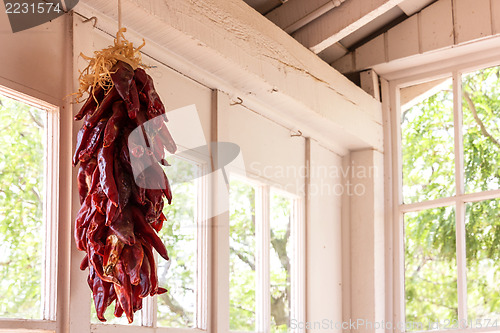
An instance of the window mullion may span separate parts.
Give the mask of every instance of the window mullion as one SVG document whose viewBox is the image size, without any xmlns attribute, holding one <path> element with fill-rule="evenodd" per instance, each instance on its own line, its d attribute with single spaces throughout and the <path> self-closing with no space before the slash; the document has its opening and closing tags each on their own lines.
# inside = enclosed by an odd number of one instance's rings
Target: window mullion
<svg viewBox="0 0 500 333">
<path fill-rule="evenodd" d="M 467 322 L 467 291 L 466 270 L 465 227 L 465 204 L 462 200 L 457 199 L 455 208 L 456 212 L 456 241 L 457 263 L 457 277 L 458 299 L 458 315 L 459 323 L 463 323 Z M 463 147 L 462 94 L 461 75 L 458 71 L 453 73 L 454 126 L 454 141 L 455 171 L 456 193 L 458 199 L 464 194 L 464 158 Z"/>
<path fill-rule="evenodd" d="M 391 130 L 394 136 L 392 143 L 392 159 L 393 181 L 393 194 L 395 203 L 393 207 L 394 257 L 394 279 L 395 283 L 393 303 L 394 315 L 393 319 L 394 323 L 402 323 L 406 321 L 405 310 L 405 283 L 404 279 L 405 275 L 404 268 L 404 225 L 403 214 L 401 210 L 401 205 L 403 204 L 402 195 L 402 152 L 401 129 L 400 125 L 401 113 L 400 92 L 399 87 L 391 85 L 391 98 L 390 102 L 392 106 L 391 111 Z M 404 332 L 404 328 L 396 325 L 395 329 L 395 333 Z"/>
<path fill-rule="evenodd" d="M 56 320 L 57 280 L 57 263 L 58 243 L 57 239 L 58 231 L 58 224 L 59 184 L 58 180 L 59 170 L 59 142 L 58 119 L 59 113 L 52 109 L 47 111 L 46 115 L 45 148 L 47 146 L 45 164 L 45 183 L 44 187 L 45 197 L 44 218 L 45 226 L 44 249 L 44 263 L 42 284 L 43 319 L 50 320 Z"/>
<path fill-rule="evenodd" d="M 197 284 L 196 319 L 196 327 L 203 330 L 207 330 L 208 293 L 208 228 L 207 224 L 208 191 L 207 177 L 201 177 L 207 173 L 208 168 L 206 164 L 199 165 L 199 172 L 197 182 L 197 189 L 198 189 L 196 213 L 197 235 Z"/>
<path fill-rule="evenodd" d="M 255 210 L 256 216 L 256 255 L 258 263 L 256 267 L 256 331 L 265 333 L 270 331 L 270 266 L 269 262 L 270 250 L 270 187 L 266 185 L 257 188 L 256 195 L 256 206 Z"/>
</svg>

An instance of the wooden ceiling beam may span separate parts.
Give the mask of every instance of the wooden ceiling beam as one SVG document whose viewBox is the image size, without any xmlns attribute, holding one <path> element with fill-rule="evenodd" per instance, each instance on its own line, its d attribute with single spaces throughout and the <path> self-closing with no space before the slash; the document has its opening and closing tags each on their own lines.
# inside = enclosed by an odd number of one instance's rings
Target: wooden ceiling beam
<svg viewBox="0 0 500 333">
<path fill-rule="evenodd" d="M 403 2 L 405 0 L 348 0 L 340 6 L 323 14 L 323 15 L 292 34 L 295 39 L 315 53 L 317 54 L 334 44 L 354 31 L 360 28 L 377 17 Z"/>
</svg>

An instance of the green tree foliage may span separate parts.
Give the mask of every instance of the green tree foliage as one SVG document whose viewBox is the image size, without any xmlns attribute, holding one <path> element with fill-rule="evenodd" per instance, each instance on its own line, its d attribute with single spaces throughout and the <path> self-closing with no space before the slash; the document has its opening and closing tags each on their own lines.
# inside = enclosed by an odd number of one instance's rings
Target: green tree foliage
<svg viewBox="0 0 500 333">
<path fill-rule="evenodd" d="M 42 247 L 43 227 L 44 161 L 44 147 L 43 142 L 45 113 L 25 104 L 0 95 L 0 295 L 0 317 L 19 318 L 41 318 Z"/>
<path fill-rule="evenodd" d="M 457 323 L 458 317 L 455 207 L 444 207 L 404 214 L 405 242 L 405 291 L 406 319 L 408 323 L 422 322 L 425 329 L 431 328 L 432 322 L 449 323 L 450 327 L 461 323 Z M 403 110 L 401 123 L 403 152 L 403 194 L 405 203 L 417 202 L 451 196 L 455 194 L 453 103 L 451 84 L 443 83 L 440 90 L 408 110 Z M 463 134 L 465 186 L 466 192 L 477 192 L 499 188 L 500 132 L 500 66 L 482 70 L 463 76 Z M 486 321 L 500 319 L 500 289 L 497 282 L 500 276 L 500 200 L 491 200 L 466 204 L 466 248 L 468 325 L 474 327 L 486 326 Z"/>
</svg>

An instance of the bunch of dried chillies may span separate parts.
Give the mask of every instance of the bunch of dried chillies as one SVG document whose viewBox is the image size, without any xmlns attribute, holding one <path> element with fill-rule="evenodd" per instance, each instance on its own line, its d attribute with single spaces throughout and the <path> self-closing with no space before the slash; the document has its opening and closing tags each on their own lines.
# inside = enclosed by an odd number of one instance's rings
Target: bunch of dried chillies
<svg viewBox="0 0 500 333">
<path fill-rule="evenodd" d="M 87 253 L 80 266 L 82 270 L 89 268 L 88 283 L 93 295 L 97 316 L 101 321 L 105 321 L 104 314 L 107 307 L 115 300 L 115 316 L 120 318 L 124 312 L 130 324 L 133 320 L 133 313 L 142 308 L 142 299 L 150 295 L 160 294 L 168 291 L 158 286 L 158 281 L 153 253 L 153 247 L 164 259 L 169 260 L 166 248 L 157 234 L 166 219 L 163 213 L 164 197 L 171 203 L 172 195 L 168 181 L 158 161 L 165 165 L 164 150 L 174 153 L 177 148 L 164 122 L 165 109 L 154 87 L 151 77 L 140 66 L 139 48 L 134 48 L 123 36 L 121 28 L 113 46 L 97 52 L 87 68 L 80 76 L 81 84 L 78 98 L 82 97 L 82 91 L 88 90 L 89 96 L 74 120 L 85 120 L 78 134 L 73 166 L 80 164 L 78 175 L 78 185 L 81 207 L 75 221 L 74 235 L 77 248 Z M 143 127 L 146 122 L 153 124 L 145 145 L 130 142 L 133 147 L 129 147 L 129 136 L 134 129 Z M 136 163 L 149 154 L 154 155 L 154 162 L 134 177 L 131 155 Z"/>
</svg>

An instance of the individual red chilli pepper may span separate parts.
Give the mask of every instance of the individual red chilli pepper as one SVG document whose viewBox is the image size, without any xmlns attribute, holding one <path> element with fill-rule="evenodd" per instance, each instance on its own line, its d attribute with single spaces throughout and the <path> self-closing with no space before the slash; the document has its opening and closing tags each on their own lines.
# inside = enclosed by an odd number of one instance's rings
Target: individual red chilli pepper
<svg viewBox="0 0 500 333">
<path fill-rule="evenodd" d="M 133 308 L 132 291 L 132 287 L 129 278 L 124 269 L 124 267 L 121 261 L 119 261 L 115 268 L 115 274 L 120 282 L 121 286 L 115 284 L 114 288 L 119 302 L 121 306 L 125 313 L 129 323 L 133 323 Z"/>
<path fill-rule="evenodd" d="M 146 95 L 148 102 L 148 111 L 147 109 L 148 118 L 153 118 L 157 116 L 166 113 L 162 102 L 154 87 L 153 81 L 151 77 L 143 70 L 139 68 L 135 72 L 135 76 L 140 85 L 138 90 Z"/>
<path fill-rule="evenodd" d="M 172 194 L 170 185 L 169 181 L 162 168 L 157 163 L 153 163 L 144 171 L 146 171 L 145 175 L 146 179 L 146 187 L 150 189 L 162 189 L 166 197 L 169 204 L 171 204 L 172 198 Z"/>
<path fill-rule="evenodd" d="M 91 134 L 92 130 L 92 128 L 90 128 L 82 127 L 79 131 L 77 135 L 77 141 L 75 151 L 73 158 L 73 166 L 76 166 L 79 160 L 78 156 L 83 149 L 85 149 L 88 140 Z"/>
<path fill-rule="evenodd" d="M 147 297 L 151 291 L 151 285 L 150 274 L 151 276 L 150 266 L 148 258 L 145 254 L 143 248 L 143 259 L 140 272 L 140 283 L 139 285 L 141 290 L 140 297 L 143 298 Z"/>
<path fill-rule="evenodd" d="M 97 212 L 91 221 L 87 231 L 87 237 L 88 241 L 92 242 L 95 252 L 103 257 L 105 250 L 105 244 L 102 243 L 101 240 L 106 233 L 105 222 L 105 216 Z"/>
<path fill-rule="evenodd" d="M 127 107 L 128 115 L 130 119 L 135 119 L 140 109 L 140 103 L 139 96 L 137 88 L 135 81 L 132 81 L 129 94 L 130 94 L 129 102 L 125 102 L 127 103 Z"/>
<path fill-rule="evenodd" d="M 125 271 L 129 275 L 131 284 L 134 285 L 138 285 L 140 282 L 140 271 L 142 263 L 144 256 L 144 252 L 141 244 L 138 242 L 131 246 L 125 246 L 122 252 L 121 256 Z"/>
<path fill-rule="evenodd" d="M 103 94 L 103 89 L 99 86 L 97 86 L 92 92 L 89 97 L 80 110 L 74 118 L 76 120 L 81 120 L 85 116 L 92 113 L 95 109 L 97 106 L 97 100 L 102 100 Z"/>
<path fill-rule="evenodd" d="M 115 306 L 114 316 L 118 318 L 122 317 L 123 313 L 123 309 L 118 301 L 117 303 L 116 301 Z"/>
<path fill-rule="evenodd" d="M 78 171 L 78 189 L 80 201 L 81 205 L 84 201 L 88 193 L 88 187 L 86 179 L 86 173 L 85 168 L 83 164 L 81 164 Z"/>
<path fill-rule="evenodd" d="M 118 159 L 115 159 L 114 168 L 114 179 L 115 177 L 118 192 L 119 202 L 119 207 L 126 207 L 129 201 L 131 195 L 132 187 L 132 181 L 128 173 L 123 172 L 124 167 L 121 167 L 121 164 Z"/>
<path fill-rule="evenodd" d="M 113 171 L 113 145 L 106 147 L 100 148 L 98 152 L 98 163 L 100 175 L 100 184 L 102 188 L 108 199 L 112 201 L 115 206 L 118 206 L 118 192 L 114 178 Z"/>
<path fill-rule="evenodd" d="M 106 212 L 106 226 L 109 226 L 115 219 L 118 213 L 118 207 L 113 204 L 110 200 L 107 201 Z"/>
<path fill-rule="evenodd" d="M 110 118 L 108 122 L 104 131 L 103 146 L 106 147 L 110 146 L 115 140 L 119 134 L 121 122 L 123 121 L 126 116 L 126 112 L 124 108 L 123 102 L 117 101 L 112 105 L 113 114 Z"/>
<path fill-rule="evenodd" d="M 110 76 L 117 91 L 121 98 L 125 101 L 129 101 L 130 88 L 132 81 L 134 77 L 134 70 L 130 65 L 125 62 L 120 61 L 116 63 L 116 64 L 112 70 L 113 71 Z"/>
<path fill-rule="evenodd" d="M 81 162 L 85 162 L 91 159 L 98 147 L 104 130 L 109 119 L 105 118 L 100 120 L 97 124 L 92 130 L 86 144 L 86 148 L 79 152 L 78 158 Z"/>
<path fill-rule="evenodd" d="M 142 305 L 143 301 L 140 295 L 141 290 L 139 286 L 135 285 L 132 284 L 132 293 L 133 307 L 133 311 L 135 312 L 142 309 Z"/>
<path fill-rule="evenodd" d="M 136 231 L 141 234 L 144 240 L 147 240 L 165 260 L 169 260 L 168 254 L 164 244 L 158 236 L 155 231 L 146 221 L 144 217 L 139 209 L 135 207 L 131 207 L 131 212 L 135 223 Z"/>
<path fill-rule="evenodd" d="M 147 209 L 145 212 L 145 220 L 150 224 L 151 224 L 155 221 L 160 218 L 161 211 L 163 210 L 164 203 L 162 199 L 154 203 L 153 199 L 149 199 L 150 203 L 147 207 Z M 146 193 L 156 193 L 160 199 L 162 198 L 162 191 L 160 190 L 146 190 Z M 150 194 L 153 195 L 155 194 Z"/>
<path fill-rule="evenodd" d="M 158 291 L 158 278 L 157 274 L 156 267 L 152 250 L 152 246 L 148 243 L 146 242 L 142 242 L 144 252 L 145 256 L 145 260 L 147 258 L 148 261 L 150 266 L 150 296 L 154 296 Z"/>
<path fill-rule="evenodd" d="M 111 222 L 109 226 L 110 228 L 118 238 L 122 242 L 127 245 L 131 245 L 135 244 L 136 240 L 134 229 L 134 223 L 131 218 L 129 209 L 126 209 L 120 213 L 115 220 Z"/>
<path fill-rule="evenodd" d="M 92 290 L 93 286 L 93 282 L 95 277 L 96 276 L 95 271 L 92 265 L 90 265 L 89 268 L 89 274 L 87 278 L 87 282 L 91 290 Z"/>
<path fill-rule="evenodd" d="M 158 133 L 158 136 L 169 153 L 173 154 L 177 151 L 177 147 L 175 142 L 172 137 L 170 132 L 165 124 L 166 123 L 163 123 Z"/>
<path fill-rule="evenodd" d="M 154 156 L 157 161 L 161 161 L 164 160 L 165 156 L 165 148 L 163 143 L 159 137 L 157 136 L 156 136 L 152 143 Z"/>
<path fill-rule="evenodd" d="M 161 212 L 159 218 L 151 222 L 151 226 L 158 232 L 162 229 L 163 225 L 163 223 L 167 220 L 163 212 Z"/>
<path fill-rule="evenodd" d="M 82 260 L 80 264 L 80 270 L 85 270 L 88 266 L 89 268 L 89 262 L 87 253 L 84 258 Z"/>
<path fill-rule="evenodd" d="M 110 283 L 103 281 L 96 275 L 93 282 L 93 287 L 94 303 L 98 319 L 103 322 L 106 321 L 104 314 L 105 310 L 109 304 L 109 291 Z"/>
<path fill-rule="evenodd" d="M 96 167 L 97 163 L 95 158 L 93 158 L 88 161 L 81 163 L 78 174 L 78 186 L 80 198 L 80 203 L 82 204 L 86 197 L 89 192 L 89 188 L 91 185 L 92 174 Z"/>
<path fill-rule="evenodd" d="M 89 244 L 89 261 L 91 265 L 95 270 L 96 275 L 98 276 L 104 281 L 116 284 L 121 285 L 121 282 L 113 275 L 115 274 L 108 274 L 104 271 L 103 262 L 103 257 L 99 255 L 95 252 L 93 247 L 92 244 Z"/>
<path fill-rule="evenodd" d="M 100 187 L 98 189 L 91 194 L 90 194 L 92 202 L 91 203 L 93 208 L 95 208 L 100 214 L 104 215 L 106 214 L 106 210 L 107 198 L 105 194 Z"/>
<path fill-rule="evenodd" d="M 124 243 L 120 241 L 118 237 L 114 233 L 110 232 L 110 233 L 106 239 L 105 253 L 103 257 L 104 267 L 104 273 L 107 275 L 113 275 L 114 269 L 117 264 L 124 246 Z"/>
<path fill-rule="evenodd" d="M 120 97 L 115 87 L 112 87 L 107 93 L 99 106 L 93 114 L 85 121 L 84 128 L 92 128 L 110 111 L 112 104 Z"/>
</svg>

